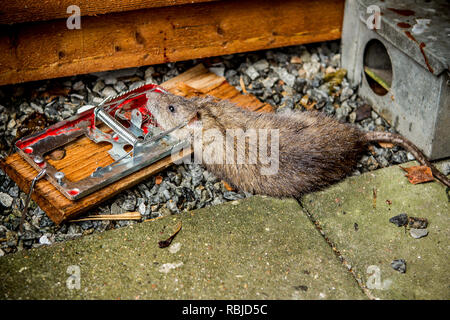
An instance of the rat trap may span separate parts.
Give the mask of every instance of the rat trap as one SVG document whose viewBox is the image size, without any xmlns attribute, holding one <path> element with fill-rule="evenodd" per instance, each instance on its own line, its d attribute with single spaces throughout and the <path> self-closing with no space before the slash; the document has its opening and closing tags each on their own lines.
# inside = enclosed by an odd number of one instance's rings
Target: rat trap
<svg viewBox="0 0 450 320">
<path fill-rule="evenodd" d="M 105 101 L 94 109 L 88 110 L 70 119 L 47 128 L 41 132 L 17 141 L 16 146 L 18 152 L 0 160 L 0 167 L 23 191 L 28 192 L 34 187 L 31 197 L 55 224 L 72 219 L 81 214 L 96 207 L 101 203 L 127 189 L 145 180 L 191 154 L 192 150 L 188 148 L 176 153 L 177 148 L 183 146 L 183 142 L 175 140 L 168 133 L 176 128 L 163 132 L 146 108 L 146 92 L 153 90 L 163 93 L 165 90 L 181 96 L 190 96 L 192 91 L 201 95 L 210 95 L 219 99 L 227 99 L 239 106 L 253 111 L 272 112 L 272 107 L 259 101 L 256 97 L 248 94 L 243 95 L 221 77 L 211 73 L 201 63 L 185 72 L 163 83 L 162 87 L 147 85 Z"/>
<path fill-rule="evenodd" d="M 114 97 L 108 98 L 97 106 L 30 136 L 18 140 L 15 144 L 18 154 L 39 172 L 45 171 L 47 180 L 66 197 L 71 200 L 77 200 L 143 168 L 187 146 L 189 142 L 180 140 L 168 134 L 181 126 L 163 132 L 146 107 L 147 103 L 146 93 L 153 91 L 165 94 L 166 90 L 156 85 L 148 84 Z M 58 148 L 65 148 L 81 137 L 87 137 L 92 147 L 74 149 L 67 148 L 66 152 L 76 156 L 77 161 L 60 159 L 60 160 L 51 159 L 48 155 Z M 98 149 L 91 144 L 95 144 L 104 152 L 106 151 L 109 157 L 98 157 Z"/>
</svg>

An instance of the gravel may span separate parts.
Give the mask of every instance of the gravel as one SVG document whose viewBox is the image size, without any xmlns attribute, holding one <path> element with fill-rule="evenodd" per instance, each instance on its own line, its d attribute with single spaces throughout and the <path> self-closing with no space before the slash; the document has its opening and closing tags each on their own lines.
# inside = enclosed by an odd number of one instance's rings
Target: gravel
<svg viewBox="0 0 450 320">
<path fill-rule="evenodd" d="M 241 91 L 245 90 L 261 100 L 276 107 L 276 112 L 283 112 L 288 109 L 307 110 L 314 109 L 334 116 L 344 122 L 352 123 L 364 130 L 379 130 L 396 132 L 357 95 L 357 87 L 352 87 L 344 76 L 339 79 L 340 67 L 339 41 L 237 54 L 201 60 L 213 73 L 226 78 L 229 83 Z M 16 136 L 34 113 L 42 114 L 47 126 L 72 116 L 84 105 L 97 105 L 107 96 L 135 88 L 146 83 L 162 83 L 195 66 L 199 60 L 182 62 L 96 73 L 65 78 L 0 87 L 0 157 L 7 157 Z M 88 214 L 116 214 L 128 211 L 139 211 L 144 220 L 223 203 L 251 196 L 242 192 L 227 190 L 224 184 L 201 166 L 193 164 L 173 166 L 160 173 L 163 182 L 155 184 L 155 177 L 150 178 L 135 187 L 124 192 L 93 210 Z M 136 221 L 91 221 L 75 223 L 65 223 L 57 227 L 36 204 L 31 201 L 23 232 L 19 233 L 21 213 L 26 196 L 11 179 L 0 170 L 0 256 L 20 250 L 42 246 L 136 223 Z M 353 174 L 358 175 L 364 172 L 412 160 L 412 156 L 397 146 L 386 150 L 375 145 L 362 156 Z"/>
</svg>

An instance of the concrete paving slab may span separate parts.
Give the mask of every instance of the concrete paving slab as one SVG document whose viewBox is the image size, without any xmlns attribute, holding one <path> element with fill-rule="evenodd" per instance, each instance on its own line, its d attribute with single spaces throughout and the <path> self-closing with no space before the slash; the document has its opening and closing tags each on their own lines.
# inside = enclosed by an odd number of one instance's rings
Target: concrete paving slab
<svg viewBox="0 0 450 320">
<path fill-rule="evenodd" d="M 382 299 L 450 299 L 450 207 L 444 186 L 437 182 L 433 182 L 415 185 L 410 184 L 404 174 L 406 172 L 395 166 L 348 179 L 326 190 L 305 196 L 302 200 L 303 207 L 318 222 L 326 236 L 332 242 L 369 290 L 369 295 Z M 390 218 L 404 212 L 409 216 L 426 218 L 429 222 L 428 228 L 429 233 L 426 237 L 414 239 L 404 227 L 398 227 L 389 222 Z M 407 267 L 405 274 L 391 268 L 391 262 L 396 259 L 405 259 Z M 401 166 L 408 167 L 418 163 L 412 162 Z M 376 204 L 374 200 L 374 187 L 376 191 Z"/>
<path fill-rule="evenodd" d="M 0 295 L 2 299 L 363 299 L 367 298 L 353 277 L 339 261 L 295 200 L 289 199 L 283 200 L 257 196 L 247 199 L 139 224 L 41 248 L 20 252 L 0 258 Z M 182 229 L 169 248 L 160 249 L 156 243 L 170 236 L 178 222 L 182 220 Z"/>
</svg>

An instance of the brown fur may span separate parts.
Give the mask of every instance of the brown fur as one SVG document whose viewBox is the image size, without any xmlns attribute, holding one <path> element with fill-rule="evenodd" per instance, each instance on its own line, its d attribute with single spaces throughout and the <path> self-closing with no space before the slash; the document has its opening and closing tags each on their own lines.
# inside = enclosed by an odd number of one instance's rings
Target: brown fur
<svg viewBox="0 0 450 320">
<path fill-rule="evenodd" d="M 191 120 L 190 124 L 174 133 L 179 139 L 188 139 L 193 142 L 193 128 L 201 127 L 203 131 L 216 128 L 225 137 L 225 130 L 241 128 L 245 133 L 250 129 L 279 129 L 279 171 L 273 175 L 262 175 L 260 169 L 267 166 L 259 161 L 254 164 L 225 164 L 209 164 L 203 161 L 203 165 L 211 172 L 239 189 L 247 192 L 281 197 L 286 196 L 298 197 L 305 193 L 321 189 L 341 180 L 353 171 L 359 158 L 369 141 L 373 141 L 374 135 L 367 135 L 354 126 L 342 123 L 319 112 L 260 113 L 248 111 L 238 107 L 227 101 L 216 101 L 212 98 L 199 98 L 187 99 L 170 94 L 150 93 L 148 107 L 160 125 L 165 129 L 169 129 L 187 120 Z M 225 150 L 225 138 L 223 140 L 203 139 L 203 148 L 211 150 Z M 246 142 L 245 153 L 249 157 L 250 148 Z M 175 112 L 168 111 L 169 104 L 175 107 Z M 235 157 L 238 146 L 235 141 L 234 146 Z M 383 137 L 388 139 L 389 133 Z"/>
</svg>

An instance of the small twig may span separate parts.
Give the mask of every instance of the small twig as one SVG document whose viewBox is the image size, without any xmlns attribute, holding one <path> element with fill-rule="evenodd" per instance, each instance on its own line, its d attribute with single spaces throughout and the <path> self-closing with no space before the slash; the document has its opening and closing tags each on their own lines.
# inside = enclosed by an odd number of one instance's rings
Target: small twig
<svg viewBox="0 0 450 320">
<path fill-rule="evenodd" d="M 158 243 L 159 247 L 162 248 L 168 247 L 171 243 L 172 241 L 181 229 L 182 227 L 182 225 L 181 220 L 178 225 L 178 226 L 174 232 L 174 234 L 166 240 L 160 241 Z"/>
<path fill-rule="evenodd" d="M 158 217 L 145 220 L 143 221 L 146 222 L 152 222 L 160 219 L 164 217 L 165 216 L 158 216 Z"/>
<path fill-rule="evenodd" d="M 374 188 L 373 186 L 373 208 L 376 209 L 377 192 L 376 187 L 375 186 Z"/>
<path fill-rule="evenodd" d="M 95 215 L 89 216 L 82 218 L 68 221 L 71 222 L 78 222 L 96 220 L 137 220 L 141 219 L 141 214 L 138 212 L 128 212 L 126 213 L 121 214 L 103 215 Z"/>
<path fill-rule="evenodd" d="M 242 76 L 240 76 L 240 85 L 242 90 L 244 94 L 247 94 L 247 92 L 244 81 Z"/>
</svg>

